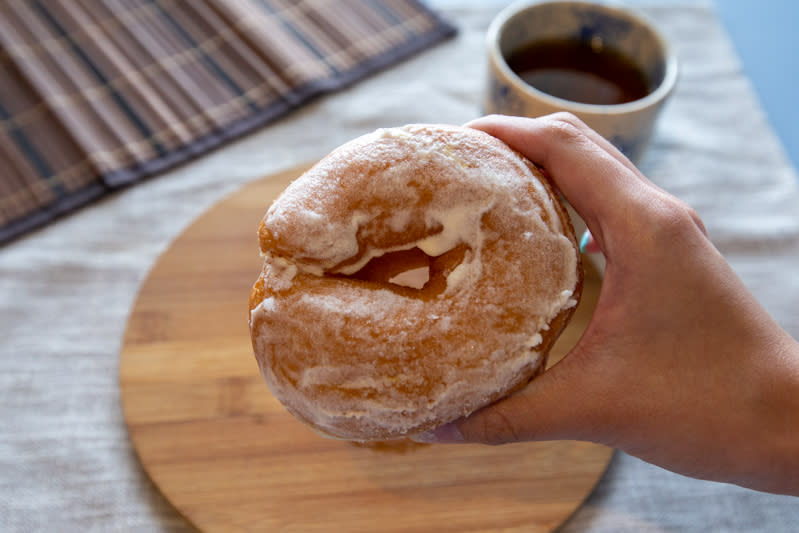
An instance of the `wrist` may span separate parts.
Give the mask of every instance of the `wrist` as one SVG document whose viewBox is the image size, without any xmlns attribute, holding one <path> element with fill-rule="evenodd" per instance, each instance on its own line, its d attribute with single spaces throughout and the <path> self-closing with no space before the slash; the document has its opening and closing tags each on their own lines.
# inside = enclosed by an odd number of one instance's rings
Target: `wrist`
<svg viewBox="0 0 799 533">
<path fill-rule="evenodd" d="M 744 459 L 746 466 L 752 469 L 751 483 L 746 484 L 756 489 L 799 496 L 799 344 L 788 337 L 781 340 L 766 360 L 769 367 L 754 378 L 759 381 L 759 391 L 750 404 L 750 416 L 751 424 L 743 438 L 751 441 L 747 448 L 752 452 Z"/>
</svg>

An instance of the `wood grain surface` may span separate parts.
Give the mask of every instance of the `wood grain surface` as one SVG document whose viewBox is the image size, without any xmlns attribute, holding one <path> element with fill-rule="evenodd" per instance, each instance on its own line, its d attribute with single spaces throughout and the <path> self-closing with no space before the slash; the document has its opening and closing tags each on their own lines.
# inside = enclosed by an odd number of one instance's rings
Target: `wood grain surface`
<svg viewBox="0 0 799 533">
<path fill-rule="evenodd" d="M 425 445 L 404 443 L 364 446 L 321 438 L 288 414 L 266 389 L 251 351 L 247 321 L 247 297 L 261 265 L 255 230 L 268 205 L 303 168 L 297 168 L 254 182 L 216 205 L 189 227 L 158 260 L 142 287 L 129 321 L 121 353 L 120 383 L 123 408 L 129 434 L 143 466 L 165 497 L 198 529 L 210 532 L 261 531 L 390 532 L 551 531 L 569 517 L 589 494 L 607 466 L 613 450 L 598 445 L 575 442 L 522 443 L 497 447 L 474 445 Z M 588 271 L 583 298 L 577 313 L 551 354 L 553 363 L 577 341 L 595 307 L 599 284 L 597 275 Z"/>
</svg>

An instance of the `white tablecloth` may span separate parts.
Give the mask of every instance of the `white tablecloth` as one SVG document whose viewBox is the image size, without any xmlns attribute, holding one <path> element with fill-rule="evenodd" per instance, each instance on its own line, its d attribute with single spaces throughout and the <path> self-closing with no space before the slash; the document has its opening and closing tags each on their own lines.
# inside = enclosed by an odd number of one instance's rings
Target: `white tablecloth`
<svg viewBox="0 0 799 533">
<path fill-rule="evenodd" d="M 196 216 L 242 184 L 286 167 L 318 158 L 346 140 L 378 127 L 415 122 L 461 123 L 477 116 L 484 75 L 483 35 L 497 8 L 446 2 L 445 15 L 459 26 L 459 37 L 340 93 L 316 101 L 271 126 L 192 163 L 114 195 L 0 249 L 0 531 L 187 531 L 191 530 L 151 484 L 137 462 L 122 420 L 117 381 L 118 355 L 124 328 L 138 289 L 157 257 Z M 799 336 L 799 273 L 799 189 L 796 178 L 710 5 L 681 6 L 666 0 L 641 6 L 671 38 L 683 63 L 679 88 L 662 116 L 652 147 L 641 167 L 653 180 L 694 206 L 703 218 L 714 242 L 765 306 L 794 337 Z M 789 532 L 799 528 L 799 499 L 765 494 L 732 486 L 684 478 L 619 453 L 588 502 L 565 524 L 564 531 L 650 532 L 691 531 Z"/>
</svg>

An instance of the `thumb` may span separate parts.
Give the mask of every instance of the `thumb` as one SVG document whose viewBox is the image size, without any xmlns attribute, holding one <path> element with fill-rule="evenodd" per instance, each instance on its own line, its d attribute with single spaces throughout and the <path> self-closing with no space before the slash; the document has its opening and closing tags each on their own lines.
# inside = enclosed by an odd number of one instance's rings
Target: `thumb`
<svg viewBox="0 0 799 533">
<path fill-rule="evenodd" d="M 532 381 L 523 389 L 466 417 L 413 437 L 416 442 L 433 443 L 469 443 L 500 444 L 524 441 L 570 439 L 596 441 L 598 436 L 593 430 L 595 425 L 596 402 L 590 400 L 591 393 L 587 389 L 581 372 L 572 372 L 571 368 L 581 358 L 572 352 L 556 365 Z"/>
</svg>

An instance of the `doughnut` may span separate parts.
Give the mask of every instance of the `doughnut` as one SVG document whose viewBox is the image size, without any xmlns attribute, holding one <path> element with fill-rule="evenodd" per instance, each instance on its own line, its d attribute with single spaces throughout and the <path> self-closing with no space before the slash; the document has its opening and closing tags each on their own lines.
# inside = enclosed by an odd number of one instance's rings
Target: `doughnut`
<svg viewBox="0 0 799 533">
<path fill-rule="evenodd" d="M 257 231 L 264 265 L 249 297 L 251 339 L 256 360 L 270 390 L 289 412 L 324 436 L 360 442 L 386 441 L 408 437 L 467 415 L 523 387 L 544 369 L 548 352 L 578 304 L 582 283 L 580 256 L 573 229 L 558 195 L 539 169 L 495 137 L 467 127 L 419 124 L 378 130 L 340 146 L 291 183 L 269 207 Z"/>
</svg>

